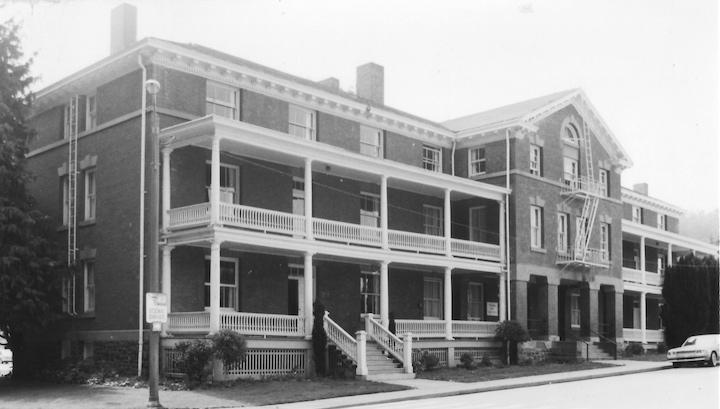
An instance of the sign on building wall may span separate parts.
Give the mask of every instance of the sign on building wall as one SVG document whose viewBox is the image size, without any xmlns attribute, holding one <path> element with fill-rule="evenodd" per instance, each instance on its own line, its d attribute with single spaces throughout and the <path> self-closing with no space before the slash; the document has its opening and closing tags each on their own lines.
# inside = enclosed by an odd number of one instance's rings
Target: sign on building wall
<svg viewBox="0 0 720 409">
<path fill-rule="evenodd" d="M 160 293 L 146 293 L 146 322 L 154 324 L 152 328 L 155 328 L 156 324 L 166 323 L 168 314 L 168 298 L 166 294 Z"/>
<path fill-rule="evenodd" d="M 489 316 L 493 316 L 497 317 L 499 315 L 498 310 L 498 303 L 496 302 L 487 302 L 486 305 L 487 315 Z"/>
</svg>

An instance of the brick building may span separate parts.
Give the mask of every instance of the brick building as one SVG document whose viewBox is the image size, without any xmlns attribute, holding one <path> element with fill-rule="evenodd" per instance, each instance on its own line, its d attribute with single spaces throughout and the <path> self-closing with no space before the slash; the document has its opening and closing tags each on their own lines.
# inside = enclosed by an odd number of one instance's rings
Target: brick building
<svg viewBox="0 0 720 409">
<path fill-rule="evenodd" d="M 141 272 L 150 269 L 140 249 L 148 241 L 147 208 L 141 213 L 143 184 L 152 165 L 144 153 L 151 141 L 144 82 L 152 78 L 161 84 L 154 111 L 159 117 L 161 149 L 161 290 L 169 296 L 171 312 L 161 340 L 169 362 L 173 344 L 227 328 L 248 335 L 249 360 L 242 368 L 224 368 L 229 377 L 305 371 L 309 366 L 313 300 L 321 302 L 329 313 L 324 322 L 332 343 L 357 363 L 359 375 L 400 373 L 377 352 L 384 349 L 411 370 L 409 355 L 430 349 L 451 366 L 466 352 L 479 357 L 498 348 L 492 337 L 497 322 L 509 316 L 525 325 L 536 339 L 559 341 L 582 338 L 594 341 L 652 340 L 623 328 L 633 294 L 655 293 L 646 273 L 637 284 L 624 267 L 625 254 L 635 240 L 662 236 L 671 256 L 694 248 L 714 255 L 714 249 L 669 233 L 650 232 L 627 219 L 627 203 L 646 203 L 648 215 L 658 207 L 668 210 L 664 227 L 677 228 L 675 208 L 621 188 L 621 171 L 631 164 L 628 157 L 581 90 L 570 90 L 440 124 L 385 106 L 383 68 L 372 63 L 357 67 L 357 95 L 340 90 L 336 79 L 310 81 L 198 45 L 148 38 L 134 42 L 134 8 L 124 5 L 113 11 L 112 55 L 38 92 L 33 121 L 39 135 L 30 143 L 29 168 L 37 178 L 31 188 L 43 211 L 58 220 L 58 240 L 68 244 L 68 259 L 77 266 L 75 278 L 65 282 L 62 355 L 130 355 L 142 329 L 141 288 L 148 282 Z M 633 293 L 624 290 L 632 282 Z"/>
</svg>

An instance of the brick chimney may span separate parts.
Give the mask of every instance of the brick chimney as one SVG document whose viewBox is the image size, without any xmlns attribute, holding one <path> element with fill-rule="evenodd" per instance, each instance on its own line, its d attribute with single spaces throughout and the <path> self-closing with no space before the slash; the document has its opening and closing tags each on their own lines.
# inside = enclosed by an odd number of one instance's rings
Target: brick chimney
<svg viewBox="0 0 720 409">
<path fill-rule="evenodd" d="M 357 95 L 379 105 L 384 105 L 384 70 L 383 66 L 371 62 L 357 67 L 356 88 Z"/>
<path fill-rule="evenodd" d="M 111 56 L 123 51 L 136 42 L 137 28 L 137 10 L 135 6 L 125 3 L 123 3 L 111 10 Z"/>
<path fill-rule="evenodd" d="M 330 77 L 328 78 L 317 82 L 321 85 L 328 88 L 336 91 L 340 89 L 340 84 L 338 79 L 334 77 Z"/>
<path fill-rule="evenodd" d="M 633 189 L 635 192 L 640 193 L 647 196 L 649 191 L 648 187 L 648 183 L 639 183 L 633 185 Z"/>
</svg>

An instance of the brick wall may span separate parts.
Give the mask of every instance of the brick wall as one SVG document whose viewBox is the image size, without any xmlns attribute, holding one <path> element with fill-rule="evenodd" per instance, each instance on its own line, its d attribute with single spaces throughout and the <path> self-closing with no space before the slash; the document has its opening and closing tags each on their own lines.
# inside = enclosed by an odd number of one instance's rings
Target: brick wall
<svg viewBox="0 0 720 409">
<path fill-rule="evenodd" d="M 389 131 L 385 131 L 385 158 L 391 160 L 413 166 L 422 167 L 422 160 L 423 142 Z"/>
<path fill-rule="evenodd" d="M 97 88 L 97 123 L 98 125 L 123 115 L 140 109 L 141 105 L 142 91 L 142 73 L 140 69 L 113 80 Z"/>
<path fill-rule="evenodd" d="M 158 66 L 152 66 L 148 73 L 148 78 L 153 78 L 159 81 L 162 86 L 158 95 L 158 106 L 199 116 L 205 116 L 206 84 L 206 80 L 202 77 L 173 70 Z"/>
<path fill-rule="evenodd" d="M 241 95 L 241 120 L 256 125 L 283 132 L 288 132 L 288 124 L 289 112 L 288 103 L 280 100 L 269 97 L 247 90 L 242 90 Z"/>
<path fill-rule="evenodd" d="M 394 314 L 395 319 L 423 319 L 423 278 L 425 273 L 417 271 L 407 270 L 403 269 L 391 268 L 388 273 L 389 297 L 389 311 Z"/>
<path fill-rule="evenodd" d="M 356 122 L 325 113 L 319 112 L 317 119 L 317 141 L 339 147 L 357 153 L 360 151 L 360 124 Z"/>
<path fill-rule="evenodd" d="M 36 130 L 36 136 L 29 141 L 28 148 L 31 151 L 48 144 L 63 139 L 64 117 L 64 107 L 61 105 L 52 108 L 36 115 L 29 120 L 29 125 Z"/>
<path fill-rule="evenodd" d="M 318 261 L 316 265 L 316 299 L 321 302 L 330 313 L 331 318 L 350 334 L 354 336 L 355 331 L 361 329 L 360 311 L 359 275 L 361 269 L 360 265 L 325 261 Z"/>
</svg>

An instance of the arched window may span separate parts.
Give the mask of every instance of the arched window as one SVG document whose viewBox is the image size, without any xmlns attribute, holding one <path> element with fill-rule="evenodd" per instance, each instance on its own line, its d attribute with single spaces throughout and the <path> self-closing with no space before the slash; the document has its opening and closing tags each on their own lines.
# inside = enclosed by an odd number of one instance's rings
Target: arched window
<svg viewBox="0 0 720 409">
<path fill-rule="evenodd" d="M 575 125 L 571 123 L 569 123 L 563 127 L 562 136 L 564 141 L 574 143 L 572 144 L 577 144 L 579 140 L 579 133 Z"/>
</svg>

